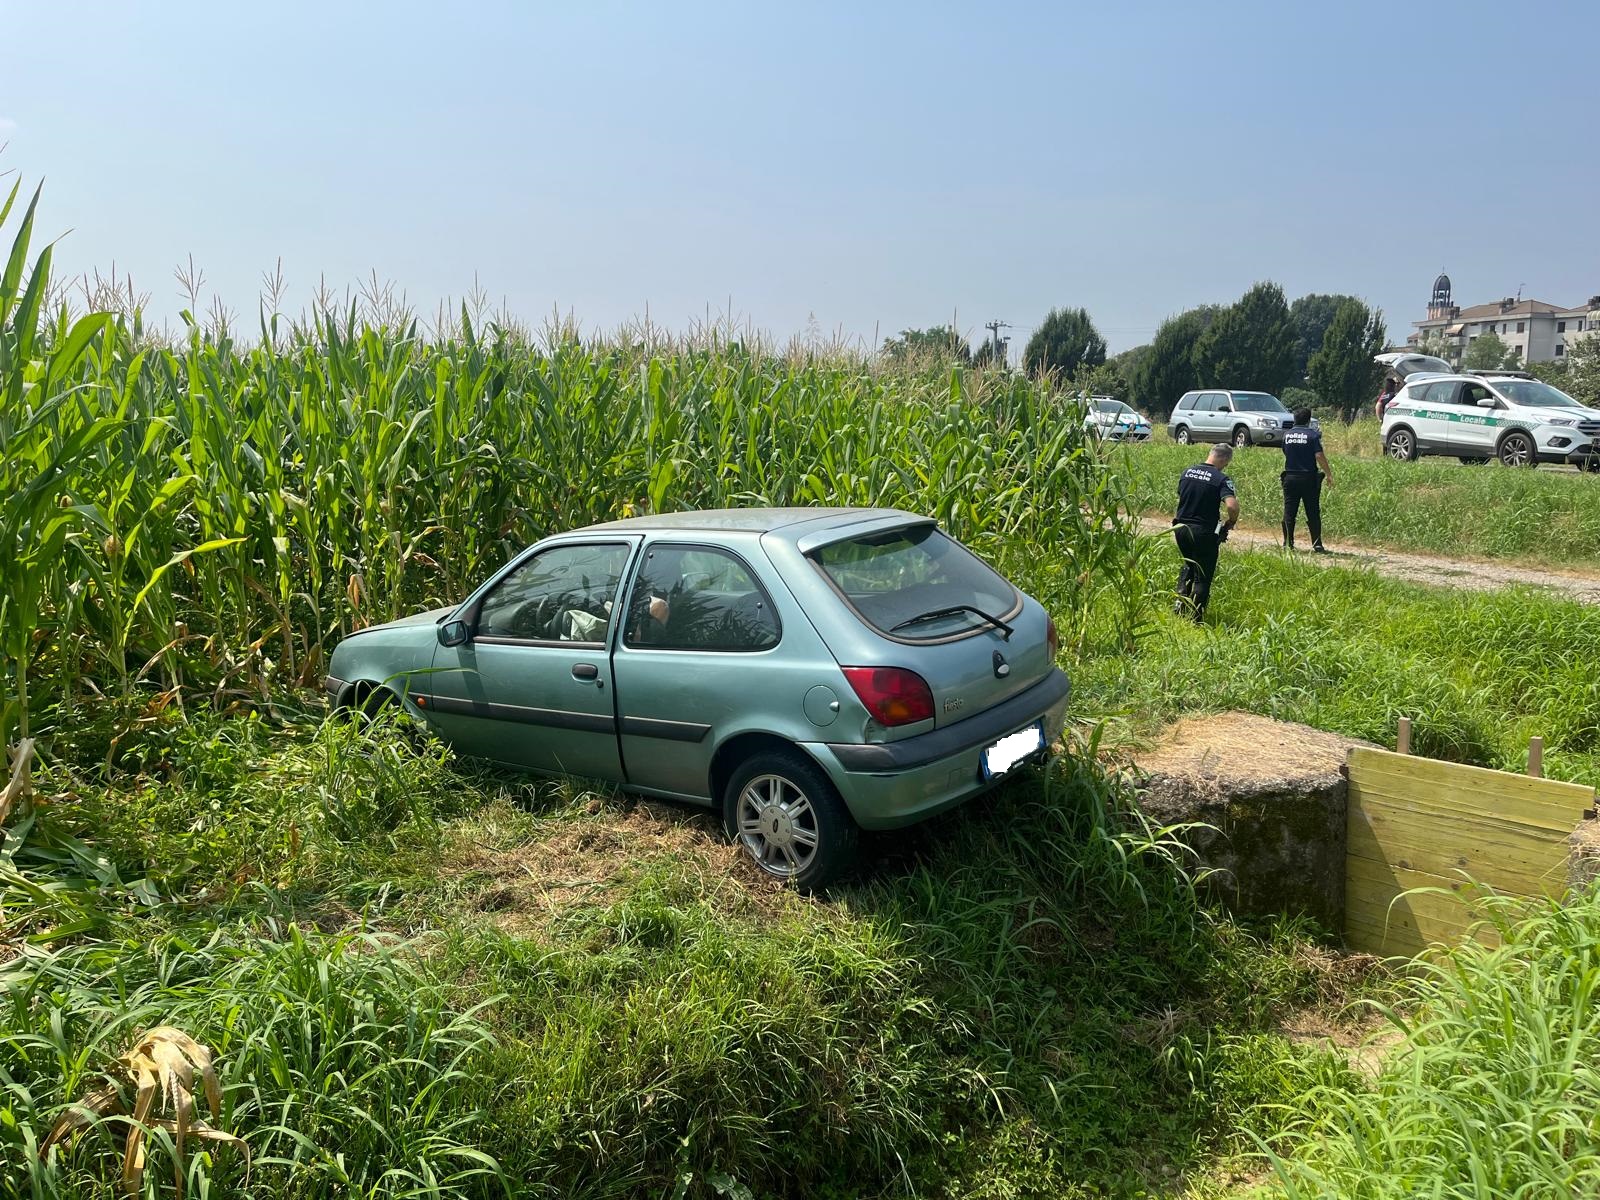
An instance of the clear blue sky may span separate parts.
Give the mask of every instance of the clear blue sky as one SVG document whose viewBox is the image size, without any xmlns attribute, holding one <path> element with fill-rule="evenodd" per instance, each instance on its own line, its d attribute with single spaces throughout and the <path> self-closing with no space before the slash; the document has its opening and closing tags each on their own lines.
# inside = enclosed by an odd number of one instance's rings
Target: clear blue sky
<svg viewBox="0 0 1600 1200">
<path fill-rule="evenodd" d="M 191 255 L 234 310 L 253 318 L 260 278 L 281 257 L 296 311 L 322 275 L 341 288 L 377 270 L 426 311 L 474 281 L 532 320 L 560 305 L 592 330 L 644 313 L 671 327 L 725 308 L 780 336 L 817 324 L 867 338 L 956 318 L 971 333 L 993 316 L 1013 322 L 1018 341 L 1051 305 L 1085 304 L 1116 350 L 1147 339 L 1164 316 L 1199 302 L 1231 300 L 1256 279 L 1277 279 L 1289 293 L 1349 290 L 1383 307 L 1395 337 L 1420 315 L 1435 273 L 1448 269 L 1462 304 L 1513 293 L 1572 305 L 1600 291 L 1600 100 L 1600 4 L 1205 4 L 571 3 L 413 3 L 0 0 L 0 166 L 46 182 L 42 231 L 61 234 L 60 266 L 128 270 L 162 316 L 180 305 L 172 268 Z"/>
</svg>

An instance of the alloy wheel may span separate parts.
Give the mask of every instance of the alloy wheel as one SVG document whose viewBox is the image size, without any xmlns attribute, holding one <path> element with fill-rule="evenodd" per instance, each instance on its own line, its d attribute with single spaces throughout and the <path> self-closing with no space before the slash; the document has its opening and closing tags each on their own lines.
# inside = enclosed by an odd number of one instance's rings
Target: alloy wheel
<svg viewBox="0 0 1600 1200">
<path fill-rule="evenodd" d="M 1246 428 L 1241 427 L 1235 432 L 1233 443 L 1236 447 L 1243 448 L 1251 445 L 1250 434 Z"/>
<path fill-rule="evenodd" d="M 1520 434 L 1512 434 L 1502 442 L 1499 456 L 1502 463 L 1509 467 L 1523 467 L 1531 465 L 1533 457 L 1533 448 L 1528 438 Z"/>
<path fill-rule="evenodd" d="M 1190 432 L 1187 427 L 1180 426 L 1175 434 L 1175 438 L 1178 443 L 1183 445 L 1187 445 L 1191 443 L 1191 437 Z"/>
<path fill-rule="evenodd" d="M 1388 447 L 1389 456 L 1397 461 L 1408 462 L 1413 458 L 1413 445 L 1411 436 L 1404 430 L 1393 433 L 1389 438 Z"/>
<path fill-rule="evenodd" d="M 816 856 L 820 839 L 817 813 L 809 798 L 794 782 L 779 775 L 763 774 L 749 780 L 739 794 L 735 817 L 737 838 L 761 870 L 782 878 L 790 878 L 805 870 Z"/>
</svg>

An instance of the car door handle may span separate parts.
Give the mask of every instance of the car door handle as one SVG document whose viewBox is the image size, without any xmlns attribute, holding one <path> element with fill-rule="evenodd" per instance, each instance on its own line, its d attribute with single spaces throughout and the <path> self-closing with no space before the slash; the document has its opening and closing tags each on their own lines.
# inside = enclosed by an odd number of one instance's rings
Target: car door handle
<svg viewBox="0 0 1600 1200">
<path fill-rule="evenodd" d="M 580 663 L 572 665 L 571 674 L 574 679 L 582 681 L 593 681 L 599 678 L 599 669 L 596 665 L 587 663 Z"/>
</svg>

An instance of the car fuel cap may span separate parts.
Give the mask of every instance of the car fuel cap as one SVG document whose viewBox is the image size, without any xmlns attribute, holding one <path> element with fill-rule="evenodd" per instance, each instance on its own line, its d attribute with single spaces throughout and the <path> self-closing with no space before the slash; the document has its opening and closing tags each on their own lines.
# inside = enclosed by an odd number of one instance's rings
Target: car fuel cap
<svg viewBox="0 0 1600 1200">
<path fill-rule="evenodd" d="M 840 706 L 837 694 L 830 688 L 825 685 L 816 685 L 805 694 L 803 705 L 804 711 L 808 719 L 816 726 L 823 727 L 830 725 L 837 717 Z"/>
</svg>

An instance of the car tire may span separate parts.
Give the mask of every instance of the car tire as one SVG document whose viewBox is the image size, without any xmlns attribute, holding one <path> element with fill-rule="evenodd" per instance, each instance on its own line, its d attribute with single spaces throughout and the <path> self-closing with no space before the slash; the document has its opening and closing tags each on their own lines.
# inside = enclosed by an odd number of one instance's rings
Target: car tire
<svg viewBox="0 0 1600 1200">
<path fill-rule="evenodd" d="M 394 704 L 397 698 L 392 691 L 378 683 L 357 682 L 352 688 L 349 701 L 343 706 L 343 711 L 356 713 L 364 720 L 371 720 Z"/>
<path fill-rule="evenodd" d="M 1385 454 L 1396 461 L 1409 462 L 1415 461 L 1419 454 L 1414 433 L 1409 428 L 1401 427 L 1391 430 L 1384 443 Z"/>
<path fill-rule="evenodd" d="M 1487 457 L 1458 456 L 1458 461 L 1463 465 L 1472 466 L 1485 465 L 1491 460 Z"/>
<path fill-rule="evenodd" d="M 1248 447 L 1252 444 L 1250 432 L 1246 426 L 1241 425 L 1234 428 L 1232 439 L 1232 444 L 1238 448 L 1243 448 Z"/>
<path fill-rule="evenodd" d="M 759 870 L 807 892 L 819 890 L 840 877 L 854 864 L 859 846 L 859 830 L 831 781 L 815 763 L 798 751 L 771 751 L 759 753 L 748 759 L 731 775 L 723 796 L 724 829 Z"/>
<path fill-rule="evenodd" d="M 1501 441 L 1497 449 L 1497 456 L 1502 465 L 1509 467 L 1534 467 L 1537 462 L 1537 453 L 1535 445 L 1530 435 L 1520 432 L 1513 432 L 1506 435 Z"/>
<path fill-rule="evenodd" d="M 1588 454 L 1579 464 L 1580 471 L 1596 474 L 1600 474 L 1600 452 Z"/>
<path fill-rule="evenodd" d="M 1185 425 L 1180 425 L 1176 427 L 1173 435 L 1177 443 L 1183 445 L 1188 445 L 1192 443 L 1192 436 L 1189 428 Z"/>
</svg>

